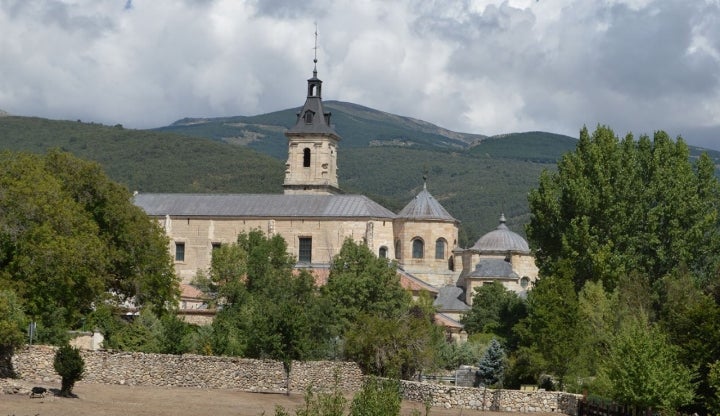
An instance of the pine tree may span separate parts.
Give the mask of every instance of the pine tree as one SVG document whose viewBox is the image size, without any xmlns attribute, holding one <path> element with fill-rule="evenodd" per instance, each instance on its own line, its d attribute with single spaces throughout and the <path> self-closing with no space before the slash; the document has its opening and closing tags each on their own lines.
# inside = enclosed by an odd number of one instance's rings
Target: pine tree
<svg viewBox="0 0 720 416">
<path fill-rule="evenodd" d="M 478 365 L 479 368 L 476 373 L 476 377 L 477 381 L 485 386 L 490 386 L 501 387 L 504 377 L 504 370 L 506 358 L 504 349 L 497 339 L 493 338 Z"/>
</svg>

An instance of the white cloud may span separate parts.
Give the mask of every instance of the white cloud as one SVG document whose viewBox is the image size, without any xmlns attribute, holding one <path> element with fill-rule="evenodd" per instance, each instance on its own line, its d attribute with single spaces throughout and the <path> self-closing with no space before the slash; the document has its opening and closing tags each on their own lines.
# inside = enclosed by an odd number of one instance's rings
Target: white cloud
<svg viewBox="0 0 720 416">
<path fill-rule="evenodd" d="M 608 124 L 621 134 L 630 131 L 640 134 L 660 129 L 684 136 L 689 142 L 720 148 L 720 2 L 709 0 L 689 2 L 681 0 L 499 0 L 433 1 L 329 0 L 298 2 L 287 0 L 186 0 L 44 1 L 0 0 L 0 108 L 14 114 L 92 121 L 142 128 L 164 125 L 182 117 L 257 114 L 301 105 L 312 68 L 314 22 L 319 23 L 319 76 L 325 81 L 324 98 L 343 100 L 426 120 L 454 130 L 490 134 L 542 129 L 575 136 L 582 125 Z"/>
</svg>

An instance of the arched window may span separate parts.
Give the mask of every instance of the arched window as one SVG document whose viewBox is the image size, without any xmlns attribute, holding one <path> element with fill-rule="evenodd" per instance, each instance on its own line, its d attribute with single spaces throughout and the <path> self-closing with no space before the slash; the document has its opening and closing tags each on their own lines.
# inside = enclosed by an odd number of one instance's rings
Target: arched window
<svg viewBox="0 0 720 416">
<path fill-rule="evenodd" d="M 435 259 L 444 259 L 446 254 L 446 248 L 447 244 L 445 239 L 441 238 L 440 238 L 436 240 L 435 253 Z"/>
<path fill-rule="evenodd" d="M 303 151 L 303 167 L 310 167 L 311 157 L 311 152 L 309 148 L 305 148 Z"/>
<path fill-rule="evenodd" d="M 424 256 L 424 243 L 421 238 L 416 238 L 412 240 L 412 257 L 418 259 L 423 258 Z"/>
<path fill-rule="evenodd" d="M 304 115 L 304 120 L 306 124 L 312 124 L 313 120 L 313 112 L 311 111 L 306 111 Z"/>
<path fill-rule="evenodd" d="M 387 247 L 383 246 L 379 248 L 379 257 L 382 258 L 387 258 L 387 251 L 388 251 Z"/>
<path fill-rule="evenodd" d="M 448 260 L 448 268 L 450 271 L 454 271 L 455 269 L 454 261 L 454 257 L 452 256 L 450 256 Z"/>
</svg>

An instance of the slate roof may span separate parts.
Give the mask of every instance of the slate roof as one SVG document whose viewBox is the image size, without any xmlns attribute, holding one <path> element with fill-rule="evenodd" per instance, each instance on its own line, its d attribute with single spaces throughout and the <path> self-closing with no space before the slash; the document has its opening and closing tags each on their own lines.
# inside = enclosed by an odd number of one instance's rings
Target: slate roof
<svg viewBox="0 0 720 416">
<path fill-rule="evenodd" d="M 508 229 L 504 215 L 500 216 L 500 223 L 496 229 L 482 236 L 470 249 L 482 252 L 518 252 L 526 254 L 530 254 L 530 250 L 526 240 L 518 234 Z"/>
<path fill-rule="evenodd" d="M 329 121 L 331 113 L 326 113 L 323 108 L 320 91 L 321 91 L 322 82 L 318 77 L 315 69 L 312 78 L 308 79 L 308 95 L 305 103 L 303 107 L 298 113 L 298 119 L 295 125 L 286 132 L 287 136 L 299 134 L 318 134 L 331 135 L 339 140 L 340 138 L 338 134 L 326 120 L 326 116 Z M 306 123 L 304 116 L 307 111 L 311 111 L 313 115 L 311 123 Z M 310 86 L 315 86 L 315 95 L 310 95 Z"/>
<path fill-rule="evenodd" d="M 400 218 L 415 219 L 438 220 L 459 222 L 446 211 L 442 206 L 427 190 L 426 184 L 424 185 L 423 190 L 400 211 L 397 216 Z"/>
<path fill-rule="evenodd" d="M 466 311 L 472 309 L 467 304 L 459 299 L 463 292 L 462 288 L 455 286 L 444 286 L 439 289 L 438 294 L 432 305 L 437 307 L 439 311 Z"/>
<path fill-rule="evenodd" d="M 157 216 L 237 217 L 248 218 L 349 218 L 362 218 L 395 219 L 395 214 L 365 196 L 359 195 L 309 195 L 259 194 L 177 194 L 141 193 L 134 196 L 134 203 L 145 211 L 148 215 Z"/>
<path fill-rule="evenodd" d="M 502 259 L 480 259 L 475 269 L 468 277 L 475 278 L 504 278 L 517 279 L 519 276 L 513 271 L 510 263 Z"/>
</svg>

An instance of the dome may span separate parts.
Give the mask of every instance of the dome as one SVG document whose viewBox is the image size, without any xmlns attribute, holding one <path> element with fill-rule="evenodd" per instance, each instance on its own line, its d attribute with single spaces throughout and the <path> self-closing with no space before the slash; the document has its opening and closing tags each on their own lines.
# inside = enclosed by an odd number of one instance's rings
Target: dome
<svg viewBox="0 0 720 416">
<path fill-rule="evenodd" d="M 504 214 L 501 214 L 500 223 L 496 229 L 482 236 L 470 249 L 482 252 L 518 252 L 526 254 L 530 254 L 530 250 L 526 240 L 518 234 L 508 229 L 505 224 L 506 220 Z"/>
</svg>

